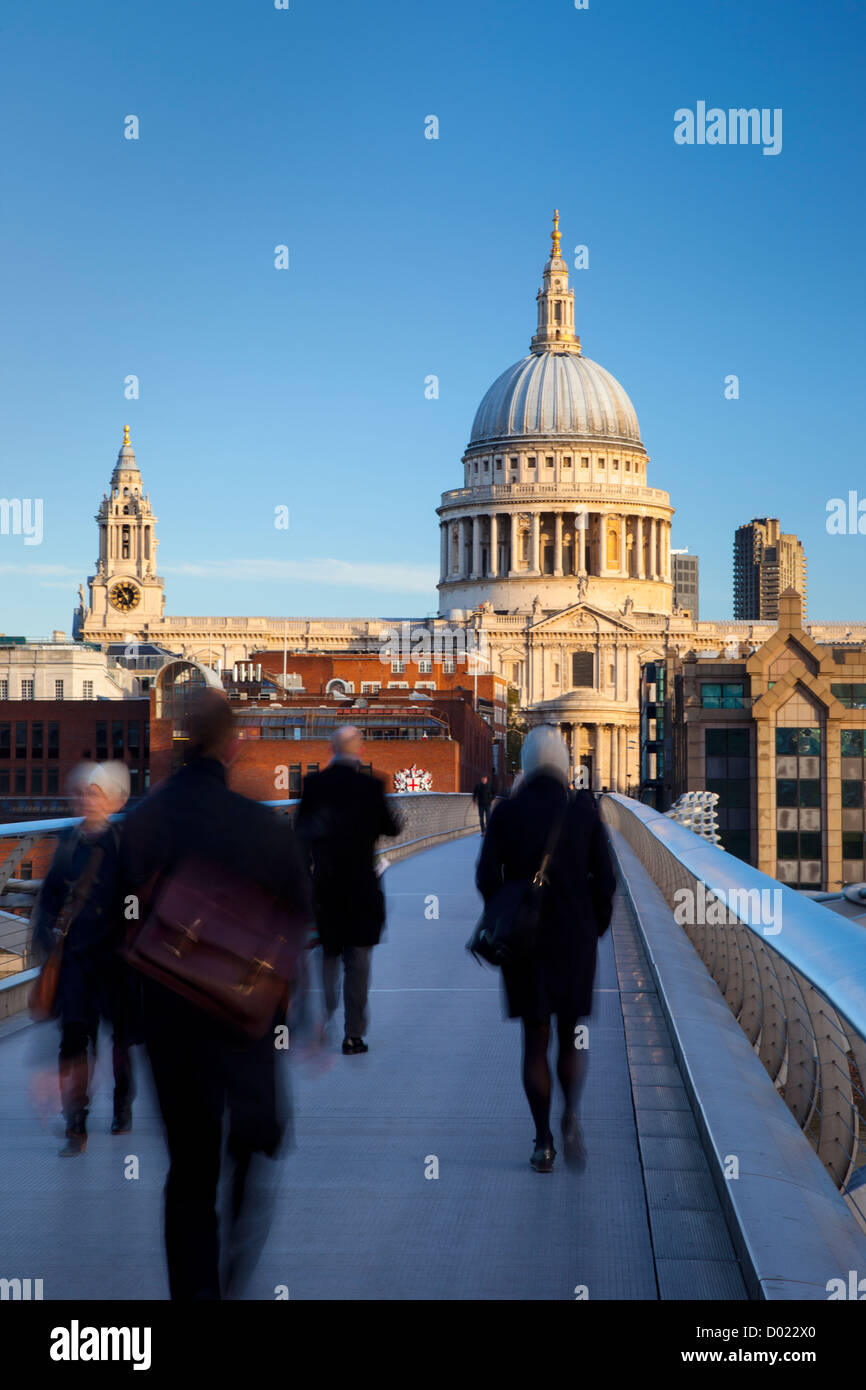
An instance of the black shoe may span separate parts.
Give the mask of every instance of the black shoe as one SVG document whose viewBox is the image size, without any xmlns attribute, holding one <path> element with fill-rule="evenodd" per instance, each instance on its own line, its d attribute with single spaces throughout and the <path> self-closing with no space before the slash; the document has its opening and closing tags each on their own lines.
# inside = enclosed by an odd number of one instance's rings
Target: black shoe
<svg viewBox="0 0 866 1390">
<path fill-rule="evenodd" d="M 562 1121 L 562 1130 L 563 1152 L 566 1165 L 573 1168 L 580 1168 L 584 1166 L 586 1159 L 586 1152 L 576 1114 L 572 1112 L 564 1115 Z"/>
<path fill-rule="evenodd" d="M 85 1118 L 87 1111 L 71 1116 L 67 1124 L 66 1133 L 67 1142 L 64 1147 L 59 1150 L 59 1157 L 73 1157 L 78 1156 L 84 1152 L 86 1148 L 87 1139 Z"/>
<path fill-rule="evenodd" d="M 553 1170 L 556 1151 L 551 1141 L 540 1145 L 536 1139 L 536 1146 L 530 1160 L 531 1165 L 537 1173 L 548 1173 Z"/>
<path fill-rule="evenodd" d="M 342 1048 L 343 1055 L 353 1055 L 365 1053 L 369 1050 L 367 1045 L 362 1038 L 351 1038 L 347 1037 L 343 1039 Z"/>
<path fill-rule="evenodd" d="M 124 1134 L 132 1131 L 132 1113 L 131 1108 L 124 1108 L 119 1110 L 115 1110 L 110 1131 L 112 1135 Z"/>
</svg>

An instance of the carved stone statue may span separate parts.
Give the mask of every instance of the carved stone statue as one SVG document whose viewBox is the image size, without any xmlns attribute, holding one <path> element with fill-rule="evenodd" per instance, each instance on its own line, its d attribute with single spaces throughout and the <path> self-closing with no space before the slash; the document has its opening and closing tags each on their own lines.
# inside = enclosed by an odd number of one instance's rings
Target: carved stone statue
<svg viewBox="0 0 866 1390">
<path fill-rule="evenodd" d="M 577 580 L 577 601 L 582 603 L 585 599 L 588 587 L 588 576 L 585 574 L 580 574 Z"/>
<path fill-rule="evenodd" d="M 634 602 L 631 595 L 627 595 L 624 602 L 622 610 L 623 614 L 626 615 L 630 614 L 634 608 Z"/>
<path fill-rule="evenodd" d="M 536 595 L 532 604 L 532 616 L 534 620 L 540 619 L 543 609 L 541 600 L 539 595 Z"/>
</svg>

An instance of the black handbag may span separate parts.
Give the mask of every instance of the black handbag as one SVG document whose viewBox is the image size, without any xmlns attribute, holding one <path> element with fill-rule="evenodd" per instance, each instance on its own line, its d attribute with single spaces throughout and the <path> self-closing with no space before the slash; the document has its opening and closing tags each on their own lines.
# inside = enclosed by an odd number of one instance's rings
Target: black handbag
<svg viewBox="0 0 866 1390">
<path fill-rule="evenodd" d="M 548 882 L 547 872 L 559 838 L 568 808 L 567 803 L 552 827 L 539 868 L 531 880 L 520 879 L 504 883 L 485 906 L 483 913 L 466 948 L 479 961 L 495 966 L 511 965 L 531 958 L 535 951 L 541 918 L 544 890 Z"/>
</svg>

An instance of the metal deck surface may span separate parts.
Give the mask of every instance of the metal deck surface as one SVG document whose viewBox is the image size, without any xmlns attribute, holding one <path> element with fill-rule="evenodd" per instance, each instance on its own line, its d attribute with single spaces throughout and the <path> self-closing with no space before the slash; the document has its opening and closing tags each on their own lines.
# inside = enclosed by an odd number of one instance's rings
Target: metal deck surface
<svg viewBox="0 0 866 1390">
<path fill-rule="evenodd" d="M 271 1300 L 282 1285 L 293 1299 L 574 1299 L 580 1287 L 593 1299 L 744 1298 L 745 1293 L 628 907 L 618 894 L 613 931 L 602 941 L 590 1038 L 590 1068 L 581 1112 L 589 1159 L 584 1170 L 534 1174 L 528 1163 L 534 1131 L 520 1083 L 520 1026 L 503 1019 L 497 974 L 479 967 L 463 948 L 480 909 L 472 878 L 480 836 L 443 845 L 391 866 L 385 876 L 389 913 L 387 938 L 374 954 L 369 1054 L 345 1058 L 337 1050 L 317 1069 L 288 1052 L 295 1111 L 295 1144 L 283 1162 L 268 1164 L 274 1199 L 269 1237 L 246 1297 Z M 142 1078 L 131 1135 L 110 1137 L 110 1078 L 102 1074 L 92 1105 L 87 1153 L 75 1160 L 59 1160 L 55 1121 L 42 1126 L 31 1093 L 41 1075 L 53 1084 L 56 1028 L 42 1024 L 0 1036 L 0 1277 L 43 1278 L 45 1298 L 163 1299 L 168 1295 L 161 1243 L 161 1194 L 167 1158 L 148 1082 Z M 139 1178 L 124 1177 L 131 1154 L 139 1160 Z M 428 918 L 430 894 L 438 896 L 438 918 Z M 439 1177 L 426 1178 L 436 1158 Z"/>
</svg>

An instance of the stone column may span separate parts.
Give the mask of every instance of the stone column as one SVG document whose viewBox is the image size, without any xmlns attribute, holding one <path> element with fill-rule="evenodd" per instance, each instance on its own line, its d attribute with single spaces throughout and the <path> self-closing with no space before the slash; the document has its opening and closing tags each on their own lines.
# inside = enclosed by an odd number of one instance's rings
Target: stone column
<svg viewBox="0 0 866 1390">
<path fill-rule="evenodd" d="M 472 550 L 470 578 L 475 579 L 481 577 L 480 572 L 481 568 L 480 557 L 480 537 L 481 517 L 477 514 L 471 518 L 472 530 Z"/>
<path fill-rule="evenodd" d="M 643 523 L 643 515 L 638 515 L 636 519 L 636 534 L 635 545 L 637 554 L 636 565 L 636 577 L 639 579 L 645 579 L 645 575 Z"/>
<path fill-rule="evenodd" d="M 572 755 L 572 775 L 576 779 L 581 763 L 581 752 L 580 747 L 582 727 L 581 723 L 574 723 L 572 736 L 573 740 Z"/>
<path fill-rule="evenodd" d="M 609 786 L 611 791 L 619 791 L 619 753 L 618 726 L 612 725 L 610 731 L 610 777 Z"/>
<path fill-rule="evenodd" d="M 539 512 L 534 512 L 531 519 L 532 531 L 530 565 L 531 563 L 530 573 L 536 576 L 540 574 L 540 524 L 541 518 Z"/>
<path fill-rule="evenodd" d="M 509 577 L 514 577 L 518 573 L 519 553 L 518 528 L 519 517 L 517 512 L 512 511 L 510 515 L 510 543 L 511 551 L 510 558 Z"/>
<path fill-rule="evenodd" d="M 586 574 L 586 537 L 589 518 L 587 512 L 577 517 L 576 523 L 577 565 L 577 574 L 582 575 Z"/>
<path fill-rule="evenodd" d="M 657 520 L 653 516 L 650 520 L 649 545 L 649 573 L 648 577 L 652 580 L 658 580 L 657 541 Z"/>
<path fill-rule="evenodd" d="M 628 518 L 627 514 L 623 514 L 620 519 L 620 539 L 621 543 L 620 560 L 620 573 L 622 577 L 629 577 L 628 532 Z"/>
<path fill-rule="evenodd" d="M 490 514 L 489 523 L 489 573 L 491 577 L 498 577 L 498 515 L 494 512 Z"/>
<path fill-rule="evenodd" d="M 601 790 L 606 784 L 609 788 L 609 742 L 607 725 L 597 724 L 595 728 L 595 749 L 594 772 L 595 790 Z"/>
<path fill-rule="evenodd" d="M 440 582 L 444 582 L 448 576 L 448 523 L 443 521 L 440 525 Z"/>
<path fill-rule="evenodd" d="M 562 576 L 563 572 L 562 520 L 562 514 L 558 510 L 555 515 L 554 548 L 554 576 Z"/>
</svg>

